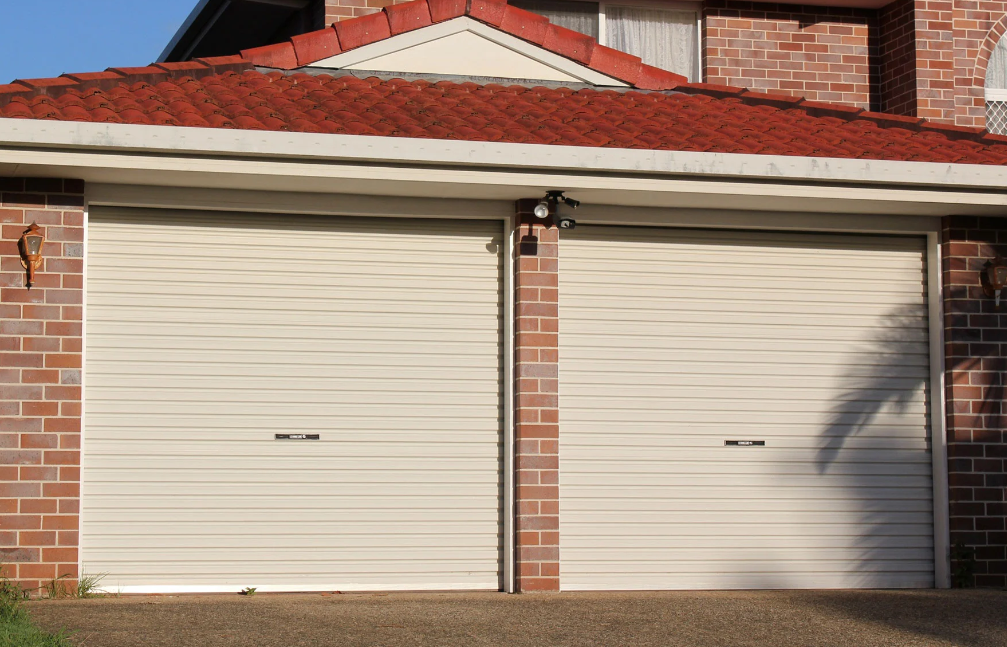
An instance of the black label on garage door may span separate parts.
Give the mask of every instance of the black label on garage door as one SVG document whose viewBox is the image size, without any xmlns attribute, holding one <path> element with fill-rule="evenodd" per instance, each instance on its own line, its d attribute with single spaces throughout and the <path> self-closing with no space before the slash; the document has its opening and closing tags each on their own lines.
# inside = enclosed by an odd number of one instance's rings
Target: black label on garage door
<svg viewBox="0 0 1007 647">
<path fill-rule="evenodd" d="M 740 446 L 744 447 L 753 446 L 765 446 L 766 442 L 763 440 L 725 440 L 725 446 Z"/>
<path fill-rule="evenodd" d="M 320 440 L 320 435 L 318 434 L 275 434 L 275 440 Z"/>
</svg>

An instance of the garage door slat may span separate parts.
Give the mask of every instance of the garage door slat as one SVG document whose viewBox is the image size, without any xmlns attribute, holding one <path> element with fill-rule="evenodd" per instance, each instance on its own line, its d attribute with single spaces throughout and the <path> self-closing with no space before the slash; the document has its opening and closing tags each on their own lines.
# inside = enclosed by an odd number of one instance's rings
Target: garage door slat
<svg viewBox="0 0 1007 647">
<path fill-rule="evenodd" d="M 568 590 L 613 589 L 906 587 L 933 586 L 933 522 L 931 460 L 928 433 L 929 351 L 923 239 L 895 237 L 600 227 L 587 227 L 563 234 L 560 264 L 560 531 L 561 587 Z M 728 447 L 725 440 L 760 440 L 766 446 Z"/>
<path fill-rule="evenodd" d="M 498 589 L 501 542 L 502 226 L 499 222 L 337 218 L 110 209 L 93 209 L 88 228 L 88 296 L 83 465 L 82 560 L 88 572 L 107 573 L 103 584 L 127 592 L 191 587 L 236 591 L 248 585 L 267 590 Z M 319 433 L 318 441 L 275 440 L 276 433 Z"/>
</svg>

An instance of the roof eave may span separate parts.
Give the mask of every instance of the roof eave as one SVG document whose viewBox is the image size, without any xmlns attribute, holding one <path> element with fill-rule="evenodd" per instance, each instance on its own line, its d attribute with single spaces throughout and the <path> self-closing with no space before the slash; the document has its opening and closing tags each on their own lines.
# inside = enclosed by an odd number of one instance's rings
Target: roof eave
<svg viewBox="0 0 1007 647">
<path fill-rule="evenodd" d="M 252 177 L 268 178 L 272 190 L 298 190 L 401 195 L 431 193 L 446 195 L 494 196 L 498 199 L 560 186 L 592 195 L 596 204 L 632 204 L 663 207 L 685 205 L 680 196 L 705 194 L 713 205 L 720 196 L 732 197 L 747 208 L 754 209 L 824 210 L 842 212 L 845 204 L 876 202 L 873 213 L 915 213 L 938 216 L 954 212 L 1001 213 L 1007 209 L 1007 167 L 963 164 L 700 152 L 664 151 L 345 135 L 0 119 L 0 143 L 5 163 L 22 175 L 57 169 L 68 176 L 103 182 L 263 188 L 267 185 Z"/>
</svg>

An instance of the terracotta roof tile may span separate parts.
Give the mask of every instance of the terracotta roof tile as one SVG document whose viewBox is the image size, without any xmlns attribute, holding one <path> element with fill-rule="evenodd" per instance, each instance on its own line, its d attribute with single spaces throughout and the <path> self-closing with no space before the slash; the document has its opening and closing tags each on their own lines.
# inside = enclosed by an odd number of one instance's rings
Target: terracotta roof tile
<svg viewBox="0 0 1007 647">
<path fill-rule="evenodd" d="M 873 113 L 846 106 L 819 103 L 725 86 L 678 83 L 678 77 L 640 64 L 638 87 L 674 85 L 673 91 L 662 91 L 528 87 L 517 85 L 417 81 L 257 71 L 233 56 L 159 67 L 117 68 L 103 73 L 67 75 L 49 80 L 33 80 L 0 87 L 0 117 L 38 119 L 405 137 L 679 151 L 698 151 L 1007 165 L 1007 139 L 974 129 L 932 124 L 913 118 Z M 591 44 L 591 60 L 602 66 L 636 65 L 634 59 Z M 430 9 L 458 10 L 448 0 L 430 1 Z M 367 40 L 366 23 L 356 22 L 353 38 Z M 584 42 L 579 35 L 556 47 L 578 48 Z M 557 42 L 569 36 L 551 26 L 548 31 Z M 379 27 L 387 14 L 381 12 L 371 21 Z M 500 5 L 485 0 L 486 12 Z"/>
</svg>

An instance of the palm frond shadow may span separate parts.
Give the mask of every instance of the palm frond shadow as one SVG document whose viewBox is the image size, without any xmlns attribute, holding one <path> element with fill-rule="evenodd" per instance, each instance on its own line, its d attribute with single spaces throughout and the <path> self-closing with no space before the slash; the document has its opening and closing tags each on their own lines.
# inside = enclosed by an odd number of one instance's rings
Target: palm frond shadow
<svg viewBox="0 0 1007 647">
<path fill-rule="evenodd" d="M 872 337 L 866 340 L 864 348 L 858 355 L 873 358 L 870 374 L 865 376 L 865 370 L 849 370 L 840 379 L 839 397 L 821 434 L 823 443 L 817 453 L 819 473 L 827 472 L 851 438 L 860 435 L 884 410 L 899 416 L 905 415 L 921 388 L 927 390 L 928 418 L 924 423 L 929 423 L 929 409 L 932 398 L 937 397 L 928 383 L 929 369 L 919 370 L 910 364 L 912 354 L 906 355 L 907 345 L 929 346 L 926 313 L 920 306 L 899 306 L 882 318 L 883 324 Z M 989 390 L 985 403 L 999 412 L 1000 388 Z M 978 361 L 974 359 L 960 361 Z"/>
</svg>

